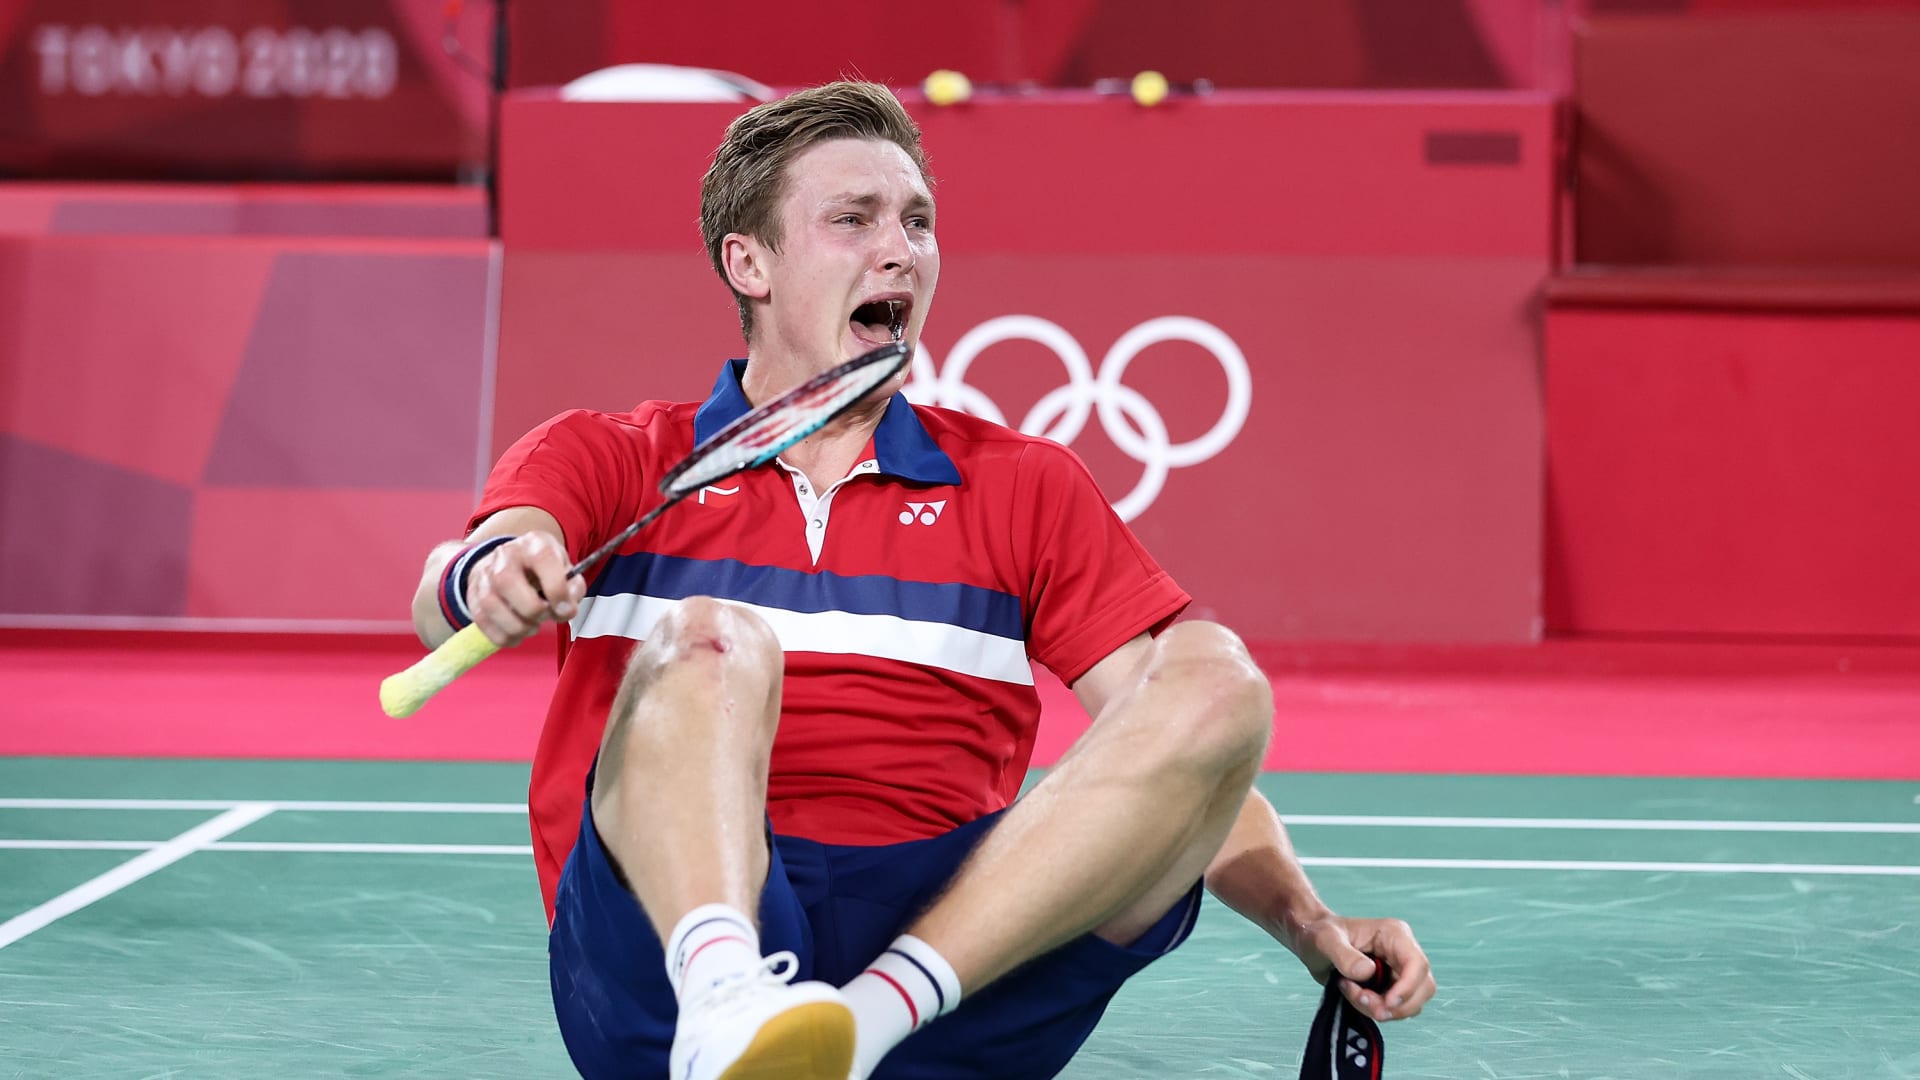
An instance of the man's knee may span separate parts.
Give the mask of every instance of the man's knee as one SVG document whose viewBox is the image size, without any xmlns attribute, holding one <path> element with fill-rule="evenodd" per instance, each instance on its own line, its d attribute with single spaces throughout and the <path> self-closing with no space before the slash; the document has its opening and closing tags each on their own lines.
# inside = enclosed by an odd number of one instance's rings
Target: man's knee
<svg viewBox="0 0 1920 1080">
<path fill-rule="evenodd" d="M 637 729 L 643 715 L 660 716 L 667 725 L 685 723 L 689 710 L 706 714 L 699 727 L 735 748 L 756 745 L 768 747 L 777 728 L 783 657 L 778 640 L 766 622 L 746 608 L 707 597 L 686 598 L 659 620 L 628 663 L 607 718 L 593 794 L 596 814 L 613 811 L 606 803 L 616 790 L 633 739 L 652 740 L 665 730 L 649 724 Z M 657 705 L 665 695 L 670 704 Z"/>
<path fill-rule="evenodd" d="M 1156 638 L 1147 678 L 1175 684 L 1179 698 L 1192 706 L 1181 713 L 1177 735 L 1192 753 L 1228 766 L 1257 763 L 1263 756 L 1271 734 L 1273 707 L 1271 686 L 1237 634 L 1215 623 L 1195 621 L 1176 624 Z"/>
<path fill-rule="evenodd" d="M 779 679 L 784 659 L 777 637 L 765 621 L 745 607 L 702 595 L 684 599 L 656 623 L 647 641 L 635 653 L 627 678 L 647 677 L 668 666 L 678 664 L 716 664 L 739 667 L 771 679 Z"/>
</svg>

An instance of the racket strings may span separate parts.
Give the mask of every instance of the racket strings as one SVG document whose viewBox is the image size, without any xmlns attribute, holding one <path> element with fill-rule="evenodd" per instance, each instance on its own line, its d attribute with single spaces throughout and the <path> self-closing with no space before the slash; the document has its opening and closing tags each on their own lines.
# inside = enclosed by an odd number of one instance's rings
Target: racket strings
<svg viewBox="0 0 1920 1080">
<path fill-rule="evenodd" d="M 734 473 L 764 463 L 823 426 L 894 374 L 902 366 L 906 348 L 898 344 L 881 348 L 813 380 L 754 411 L 721 432 L 663 480 L 661 490 L 671 501 Z"/>
</svg>

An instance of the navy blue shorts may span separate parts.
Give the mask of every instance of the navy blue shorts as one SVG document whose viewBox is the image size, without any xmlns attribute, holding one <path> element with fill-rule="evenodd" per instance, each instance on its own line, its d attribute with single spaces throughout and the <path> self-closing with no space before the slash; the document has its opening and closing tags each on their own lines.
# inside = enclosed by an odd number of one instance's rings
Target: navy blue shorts
<svg viewBox="0 0 1920 1080">
<path fill-rule="evenodd" d="M 1003 977 L 901 1044 L 883 1062 L 871 1080 L 1036 1080 L 1056 1075 L 1081 1046 L 1124 981 L 1187 939 L 1201 902 L 1198 884 L 1133 945 L 1124 948 L 1087 934 Z M 632 893 L 623 885 L 594 827 L 589 809 L 584 808 L 580 836 L 561 873 L 550 943 L 550 971 L 558 1023 L 574 1063 L 587 1080 L 664 1079 L 678 1006 L 665 973 L 662 943 Z M 941 891 L 973 846 L 998 819 L 996 814 L 932 839 L 882 846 L 834 846 L 776 835 L 759 913 L 763 951 L 791 950 L 800 959 L 795 981 L 814 979 L 841 986 L 863 970 Z"/>
</svg>

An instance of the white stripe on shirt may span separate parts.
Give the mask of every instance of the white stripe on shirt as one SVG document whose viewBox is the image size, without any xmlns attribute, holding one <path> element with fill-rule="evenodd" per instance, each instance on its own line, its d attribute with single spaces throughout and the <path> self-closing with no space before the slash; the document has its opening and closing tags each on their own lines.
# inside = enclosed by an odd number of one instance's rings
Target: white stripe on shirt
<svg viewBox="0 0 1920 1080">
<path fill-rule="evenodd" d="M 1023 642 L 945 623 L 911 620 L 887 614 L 861 614 L 839 611 L 799 612 L 723 599 L 761 617 L 774 632 L 784 651 L 865 655 L 942 669 L 969 676 L 1022 685 L 1033 685 L 1033 675 Z M 616 636 L 645 641 L 655 625 L 681 602 L 633 593 L 584 597 L 570 628 L 576 638 Z"/>
</svg>

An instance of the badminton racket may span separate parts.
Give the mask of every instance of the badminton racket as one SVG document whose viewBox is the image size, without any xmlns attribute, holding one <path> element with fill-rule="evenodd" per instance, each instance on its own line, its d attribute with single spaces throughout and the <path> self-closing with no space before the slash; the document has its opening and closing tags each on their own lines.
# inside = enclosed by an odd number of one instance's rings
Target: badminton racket
<svg viewBox="0 0 1920 1080">
<path fill-rule="evenodd" d="M 692 493 L 735 474 L 763 464 L 834 419 L 901 370 L 910 358 L 910 346 L 897 342 L 856 357 L 755 408 L 706 439 L 664 475 L 657 488 L 665 500 L 568 569 L 568 577 L 585 573 L 619 548 L 671 506 Z M 411 715 L 436 694 L 499 649 L 477 626 L 468 624 L 408 669 L 387 677 L 380 686 L 381 706 L 388 716 L 400 719 Z"/>
</svg>

